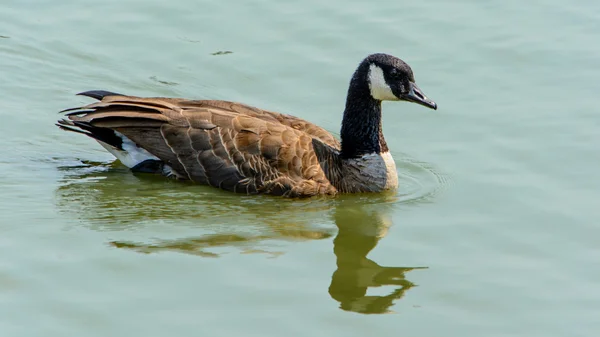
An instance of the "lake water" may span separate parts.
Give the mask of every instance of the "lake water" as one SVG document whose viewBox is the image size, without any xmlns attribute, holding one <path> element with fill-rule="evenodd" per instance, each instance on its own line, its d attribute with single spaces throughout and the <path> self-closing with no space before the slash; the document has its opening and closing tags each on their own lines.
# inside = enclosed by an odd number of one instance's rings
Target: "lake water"
<svg viewBox="0 0 600 337">
<path fill-rule="evenodd" d="M 167 1 L 147 0 L 63 1 L 3 0 L 0 12 L 0 328 L 1 336 L 403 336 L 596 336 L 600 331 L 600 117 L 598 113 L 600 68 L 600 4 L 596 1 L 390 1 Z M 73 94 L 98 88 L 134 95 L 226 99 L 300 116 L 338 134 L 349 77 L 362 58 L 373 52 L 388 52 L 410 63 L 422 90 L 439 104 L 437 112 L 409 103 L 384 103 L 384 132 L 397 164 L 401 189 L 394 195 L 368 195 L 298 201 L 234 195 L 210 188 L 132 174 L 91 139 L 56 129 L 57 111 L 92 101 Z"/>
</svg>

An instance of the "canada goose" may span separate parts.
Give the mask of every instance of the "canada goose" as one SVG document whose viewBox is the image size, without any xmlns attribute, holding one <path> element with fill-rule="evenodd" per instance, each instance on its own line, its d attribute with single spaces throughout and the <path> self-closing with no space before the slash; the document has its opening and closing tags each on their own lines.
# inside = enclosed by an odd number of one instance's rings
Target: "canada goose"
<svg viewBox="0 0 600 337">
<path fill-rule="evenodd" d="M 190 100 L 174 98 L 141 98 L 104 91 L 89 91 L 78 94 L 100 100 L 86 106 L 65 110 L 67 118 L 58 121 L 57 126 L 65 130 L 81 133 L 93 138 L 134 172 L 157 173 L 246 194 L 268 194 L 292 197 L 305 197 L 317 195 L 334 195 L 340 193 L 379 192 L 397 188 L 398 180 L 395 164 L 382 133 L 381 116 L 381 102 L 385 100 L 414 102 L 436 110 L 437 104 L 426 97 L 416 84 L 410 66 L 395 56 L 380 53 L 369 55 L 359 64 L 350 81 L 341 129 L 341 143 L 331 134 L 319 126 L 299 118 L 228 101 L 204 100 Z"/>
</svg>

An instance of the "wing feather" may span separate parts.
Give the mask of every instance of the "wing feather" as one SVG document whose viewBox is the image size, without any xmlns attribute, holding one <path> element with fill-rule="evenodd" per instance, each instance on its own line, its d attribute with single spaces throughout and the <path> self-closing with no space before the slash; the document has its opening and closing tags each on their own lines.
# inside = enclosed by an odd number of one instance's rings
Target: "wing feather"
<svg viewBox="0 0 600 337">
<path fill-rule="evenodd" d="M 98 128 L 118 131 L 146 150 L 167 163 L 182 178 L 232 191 L 251 194 L 260 193 L 294 196 L 305 196 L 317 194 L 333 194 L 337 192 L 326 176 L 313 146 L 313 138 L 333 149 L 339 149 L 339 141 L 324 129 L 299 118 L 227 101 L 204 101 L 167 98 L 143 98 L 113 94 L 105 96 L 98 94 L 89 97 L 98 97 L 102 100 L 77 109 L 69 109 L 66 117 L 71 123 L 78 122 Z"/>
</svg>

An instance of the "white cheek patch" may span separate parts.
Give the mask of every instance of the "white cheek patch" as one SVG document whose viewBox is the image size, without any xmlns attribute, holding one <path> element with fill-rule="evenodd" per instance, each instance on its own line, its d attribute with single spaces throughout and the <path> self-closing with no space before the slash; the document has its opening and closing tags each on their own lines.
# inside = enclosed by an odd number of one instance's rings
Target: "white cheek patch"
<svg viewBox="0 0 600 337">
<path fill-rule="evenodd" d="M 390 87 L 386 82 L 384 77 L 383 70 L 375 64 L 371 64 L 369 68 L 369 76 L 368 74 L 369 82 L 369 86 L 372 97 L 378 100 L 390 100 L 395 101 L 400 100 L 393 93 Z"/>
</svg>

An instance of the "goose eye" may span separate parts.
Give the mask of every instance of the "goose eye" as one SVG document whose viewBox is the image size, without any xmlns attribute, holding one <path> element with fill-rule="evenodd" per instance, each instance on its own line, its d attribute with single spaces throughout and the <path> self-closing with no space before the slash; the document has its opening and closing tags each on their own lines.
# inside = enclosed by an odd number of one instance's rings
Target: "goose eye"
<svg viewBox="0 0 600 337">
<path fill-rule="evenodd" d="M 399 79 L 401 76 L 401 74 L 396 70 L 398 69 L 392 68 L 390 72 L 391 78 L 395 79 Z"/>
</svg>

